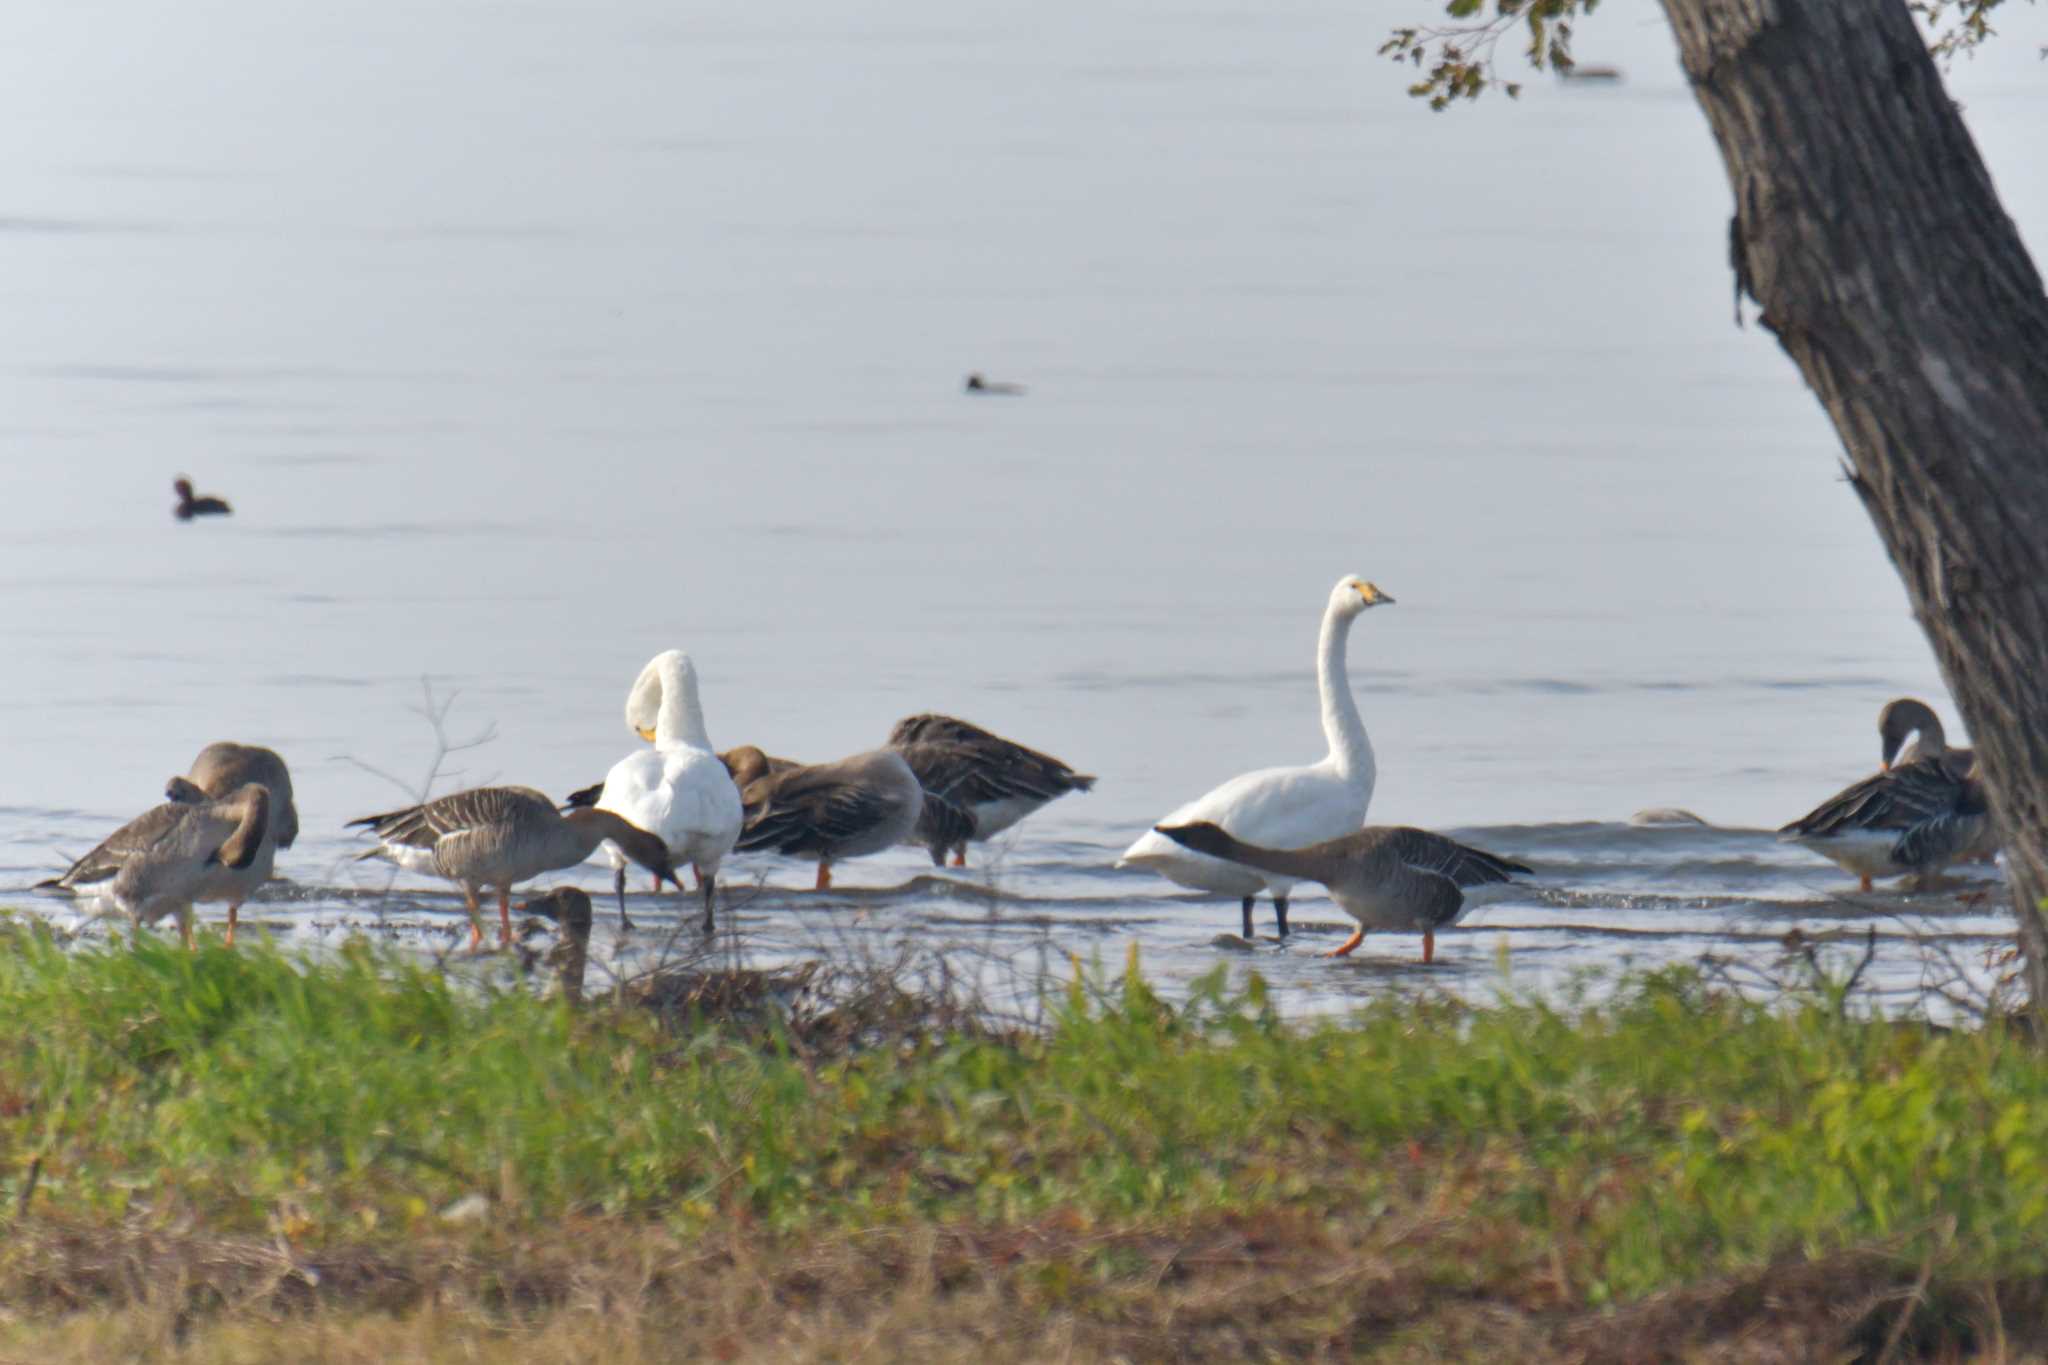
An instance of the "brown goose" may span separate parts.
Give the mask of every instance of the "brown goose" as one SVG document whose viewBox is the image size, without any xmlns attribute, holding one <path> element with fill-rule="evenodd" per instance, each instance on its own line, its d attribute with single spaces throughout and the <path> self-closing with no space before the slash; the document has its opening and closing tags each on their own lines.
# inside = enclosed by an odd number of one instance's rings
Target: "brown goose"
<svg viewBox="0 0 2048 1365">
<path fill-rule="evenodd" d="M 180 499 L 174 509 L 174 514 L 178 520 L 189 520 L 196 516 L 230 514 L 233 510 L 227 501 L 216 496 L 195 496 L 193 485 L 188 478 L 181 476 L 174 481 L 174 490 Z"/>
<path fill-rule="evenodd" d="M 480 893 L 486 886 L 498 889 L 502 946 L 510 946 L 510 890 L 521 881 L 583 862 L 606 839 L 612 840 L 627 856 L 659 876 L 675 877 L 664 842 L 658 837 L 603 809 L 575 809 L 563 815 L 544 794 L 525 787 L 486 787 L 455 793 L 423 804 L 349 821 L 349 827 L 369 827 L 382 842 L 360 858 L 381 857 L 408 869 L 441 877 L 461 885 L 470 917 L 472 950 L 482 943 Z"/>
<path fill-rule="evenodd" d="M 572 1005 L 581 1003 L 586 974 L 589 942 L 593 921 L 592 904 L 587 894 L 573 886 L 562 886 L 515 907 L 522 912 L 553 920 L 559 927 L 562 939 L 546 959 L 555 966 L 562 996 Z"/>
<path fill-rule="evenodd" d="M 773 759 L 754 746 L 742 746 L 721 755 L 742 795 L 746 821 L 735 847 L 740 851 L 765 851 L 817 860 L 816 889 L 829 889 L 831 863 L 876 852 L 906 840 L 923 810 L 925 793 L 904 757 L 890 749 L 874 750 L 826 764 L 804 765 Z"/>
<path fill-rule="evenodd" d="M 1079 773 L 1065 763 L 954 717 L 927 713 L 908 717 L 895 724 L 887 744 L 903 756 L 927 793 L 942 800 L 929 802 L 909 841 L 929 848 L 934 865 L 943 866 L 950 850 L 955 867 L 964 867 L 967 841 L 983 842 L 1068 792 L 1092 790 L 1096 777 Z"/>
<path fill-rule="evenodd" d="M 1466 889 L 1509 882 L 1513 874 L 1529 874 L 1531 869 L 1431 832 L 1409 827 L 1375 827 L 1296 850 L 1267 849 L 1244 843 L 1212 823 L 1156 827 L 1165 837 L 1199 852 L 1295 879 L 1323 882 L 1341 908 L 1359 924 L 1349 940 L 1325 956 L 1344 957 L 1356 948 L 1369 928 L 1422 931 L 1424 964 L 1433 962 L 1434 931 L 1455 922 L 1467 906 Z"/>
<path fill-rule="evenodd" d="M 175 913 L 185 947 L 193 946 L 192 907 L 195 902 L 226 899 L 237 905 L 268 875 L 267 866 L 259 867 L 259 852 L 267 846 L 271 797 L 262 785 L 249 782 L 221 800 L 167 801 L 124 825 L 59 877 L 38 885 L 47 888 L 101 887 L 139 926 Z"/>
<path fill-rule="evenodd" d="M 1871 892 L 1875 879 L 1912 875 L 1933 878 L 1951 861 L 1995 851 L 1996 840 L 1973 752 L 1946 748 L 1938 754 L 1896 763 L 1840 792 L 1779 831 L 1780 837 L 1817 853 L 1858 876 L 1860 891 Z"/>
<path fill-rule="evenodd" d="M 1990 816 L 1987 795 L 1980 775 L 1974 766 L 1958 789 L 1951 808 L 1908 828 L 1897 841 L 1891 855 L 1894 863 L 1912 870 L 1919 877 L 1932 879 L 1951 862 L 1974 857 L 1985 857 L 1996 850 L 1997 838 Z"/>
<path fill-rule="evenodd" d="M 216 742 L 201 750 L 185 776 L 170 778 L 165 791 L 166 800 L 190 803 L 220 799 L 250 781 L 264 786 L 271 797 L 271 819 L 256 862 L 244 872 L 216 868 L 224 883 L 216 894 L 202 895 L 201 900 L 224 900 L 228 903 L 225 944 L 233 947 L 241 903 L 273 875 L 276 850 L 291 847 L 299 831 L 290 773 L 280 756 L 270 749 L 231 742 Z"/>
<path fill-rule="evenodd" d="M 281 755 L 266 747 L 223 741 L 209 744 L 195 757 L 184 780 L 214 800 L 251 781 L 263 785 L 271 794 L 272 814 L 271 834 L 277 848 L 290 849 L 300 831 L 290 772 Z"/>
</svg>

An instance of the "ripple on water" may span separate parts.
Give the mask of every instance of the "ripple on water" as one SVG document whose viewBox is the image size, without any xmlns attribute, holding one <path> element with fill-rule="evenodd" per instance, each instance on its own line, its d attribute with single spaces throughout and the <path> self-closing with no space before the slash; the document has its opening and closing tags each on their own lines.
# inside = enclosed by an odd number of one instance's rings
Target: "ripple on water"
<svg viewBox="0 0 2048 1365">
<path fill-rule="evenodd" d="M 1999 973 L 1991 957 L 2011 940 L 1995 870 L 1974 871 L 1943 892 L 1854 894 L 1828 864 L 1787 857 L 1761 832 L 1583 823 L 1491 827 L 1462 832 L 1475 842 L 1502 847 L 1577 851 L 1577 872 L 1546 864 L 1542 875 L 1438 935 L 1438 966 L 1422 968 L 1417 934 L 1372 933 L 1349 960 L 1322 959 L 1352 927 L 1319 888 L 1298 887 L 1290 939 L 1277 941 L 1263 901 L 1257 940 L 1238 938 L 1236 903 L 1187 894 L 1153 878 L 1108 870 L 1113 849 L 1074 839 L 1012 847 L 995 873 L 926 871 L 912 851 L 842 867 L 842 885 L 820 893 L 800 883 L 804 868 L 770 859 L 735 859 L 721 880 L 721 945 L 768 966 L 823 956 L 880 962 L 934 951 L 964 970 L 1004 974 L 1012 993 L 1081 962 L 1118 970 L 1127 944 L 1138 944 L 1148 972 L 1173 991 L 1219 965 L 1268 975 L 1282 1009 L 1302 1016 L 1346 1008 L 1391 988 L 1441 990 L 1485 1000 L 1502 988 L 1556 992 L 1587 976 L 1720 959 L 1765 966 L 1788 956 L 1788 943 L 1848 941 L 1874 929 L 1878 951 L 1867 976 L 1872 987 L 1903 1001 L 1936 965 L 1960 966 L 1973 986 L 1986 989 Z M 296 870 L 317 869 L 324 857 L 346 878 L 273 881 L 242 918 L 286 943 L 324 949 L 358 933 L 440 955 L 466 934 L 460 896 L 441 884 L 343 860 L 361 846 L 312 839 L 289 855 Z M 598 954 L 611 973 L 630 977 L 696 944 L 697 899 L 633 893 L 629 906 L 639 932 L 617 935 L 608 870 L 589 864 L 547 882 L 583 885 L 599 908 Z M 108 817 L 74 810 L 0 807 L 0 822 L 86 848 Z M 12 899 L 65 932 L 98 938 L 116 927 L 42 892 Z M 1708 855 L 1734 845 L 1770 851 L 1753 863 Z M 26 893 L 26 849 L 18 839 L 8 873 Z"/>
</svg>

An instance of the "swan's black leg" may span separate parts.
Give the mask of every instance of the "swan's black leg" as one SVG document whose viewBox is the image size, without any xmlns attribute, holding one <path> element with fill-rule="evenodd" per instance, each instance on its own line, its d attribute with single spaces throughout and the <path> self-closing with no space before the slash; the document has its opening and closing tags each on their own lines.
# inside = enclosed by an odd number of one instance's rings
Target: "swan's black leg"
<svg viewBox="0 0 2048 1365">
<path fill-rule="evenodd" d="M 705 935 L 710 936 L 714 930 L 714 922 L 713 901 L 716 883 L 715 874 L 700 873 L 702 886 L 704 909 L 704 916 L 702 928 Z"/>
<path fill-rule="evenodd" d="M 1283 940 L 1289 935 L 1289 929 L 1287 921 L 1288 905 L 1288 899 L 1284 894 L 1274 897 L 1274 906 L 1278 934 Z"/>
<path fill-rule="evenodd" d="M 632 932 L 633 926 L 627 914 L 625 900 L 626 869 L 623 863 L 615 871 L 615 889 L 621 922 L 622 932 Z"/>
<path fill-rule="evenodd" d="M 1242 900 L 1243 933 L 1244 939 L 1251 940 L 1254 934 L 1253 912 L 1255 897 L 1247 895 Z"/>
</svg>

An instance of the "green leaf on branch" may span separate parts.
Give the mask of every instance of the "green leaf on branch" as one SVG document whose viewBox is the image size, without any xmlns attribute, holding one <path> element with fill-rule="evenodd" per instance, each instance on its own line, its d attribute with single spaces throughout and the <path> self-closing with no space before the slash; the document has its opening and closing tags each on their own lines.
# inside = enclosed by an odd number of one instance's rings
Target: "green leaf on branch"
<svg viewBox="0 0 2048 1365">
<path fill-rule="evenodd" d="M 1526 35 L 1523 57 L 1532 69 L 1567 75 L 1574 69 L 1572 19 L 1595 12 L 1600 0 L 1443 0 L 1446 23 L 1395 28 L 1378 50 L 1380 55 L 1421 69 L 1424 77 L 1409 86 L 1409 92 L 1439 111 L 1458 101 L 1471 101 L 1497 85 L 1512 98 L 1520 92 L 1519 84 L 1500 79 L 1495 69 L 1495 53 L 1501 37 L 1518 30 Z M 1971 51 L 1995 33 L 1989 17 L 2005 0 L 1908 0 L 1909 7 L 1927 31 L 1931 51 L 1942 60 Z"/>
</svg>

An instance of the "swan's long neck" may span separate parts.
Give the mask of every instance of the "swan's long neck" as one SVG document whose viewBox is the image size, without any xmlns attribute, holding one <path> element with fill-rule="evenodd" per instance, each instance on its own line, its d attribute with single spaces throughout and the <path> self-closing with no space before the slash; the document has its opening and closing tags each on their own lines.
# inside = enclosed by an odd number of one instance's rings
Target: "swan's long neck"
<svg viewBox="0 0 2048 1365">
<path fill-rule="evenodd" d="M 1353 616 L 1343 614 L 1333 608 L 1323 619 L 1318 649 L 1318 677 L 1323 724 L 1332 759 L 1345 778 L 1372 784 L 1377 773 L 1374 754 L 1349 684 L 1346 651 Z"/>
<path fill-rule="evenodd" d="M 711 747 L 699 698 L 694 672 L 673 659 L 664 661 L 661 671 L 662 697 L 655 728 L 657 745 L 680 743 L 707 750 Z"/>
</svg>

